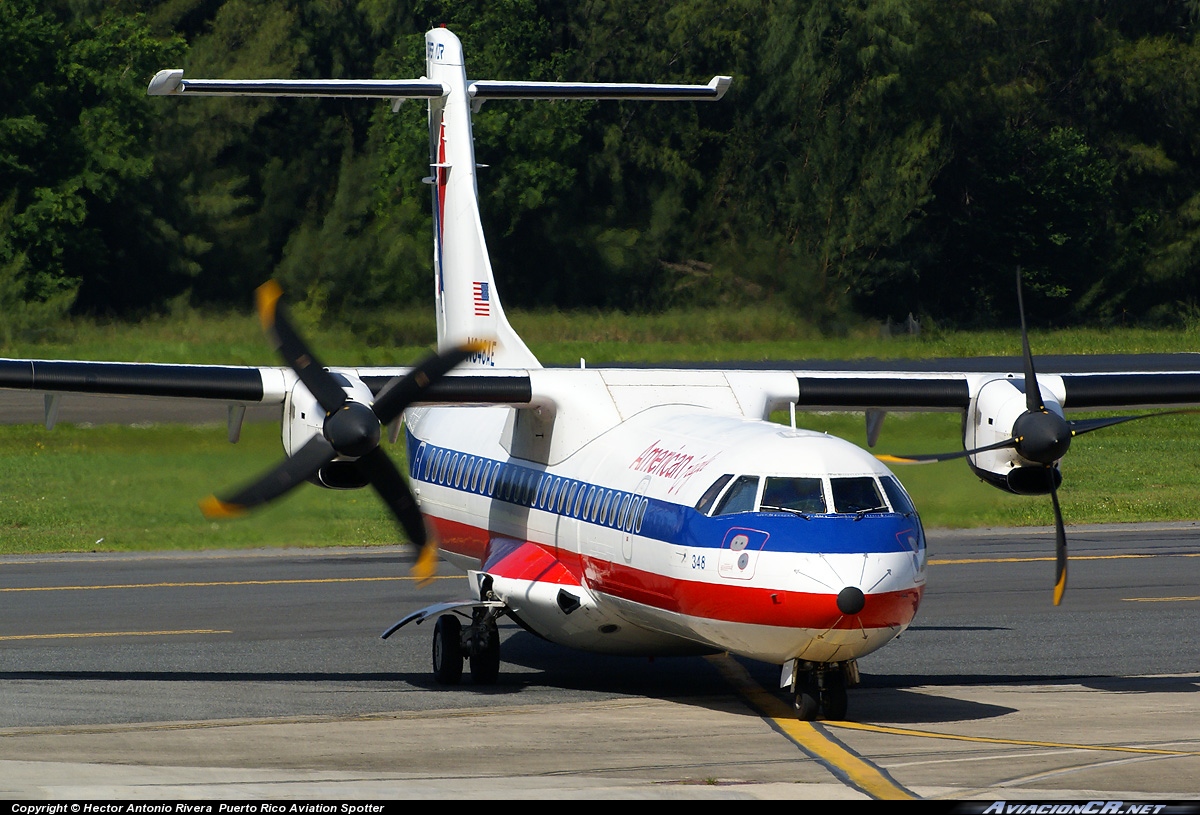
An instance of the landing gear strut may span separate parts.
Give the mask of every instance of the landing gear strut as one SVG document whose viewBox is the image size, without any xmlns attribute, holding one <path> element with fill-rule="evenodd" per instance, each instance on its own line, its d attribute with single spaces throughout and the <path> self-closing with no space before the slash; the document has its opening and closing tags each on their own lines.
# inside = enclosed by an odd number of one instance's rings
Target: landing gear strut
<svg viewBox="0 0 1200 815">
<path fill-rule="evenodd" d="M 799 720 L 812 721 L 820 715 L 827 720 L 844 720 L 847 714 L 848 702 L 847 689 L 859 683 L 859 677 L 856 661 L 852 660 L 839 663 L 817 663 L 795 660 L 785 664 L 782 685 L 793 690 L 793 707 Z"/>
<path fill-rule="evenodd" d="M 457 614 L 442 614 L 435 624 L 432 653 L 434 677 L 439 684 L 457 684 L 462 678 L 465 660 L 469 660 L 472 680 L 476 684 L 494 684 L 498 679 L 500 664 L 500 642 L 495 610 L 488 608 L 475 608 L 472 612 L 471 622 L 465 627 Z"/>
</svg>

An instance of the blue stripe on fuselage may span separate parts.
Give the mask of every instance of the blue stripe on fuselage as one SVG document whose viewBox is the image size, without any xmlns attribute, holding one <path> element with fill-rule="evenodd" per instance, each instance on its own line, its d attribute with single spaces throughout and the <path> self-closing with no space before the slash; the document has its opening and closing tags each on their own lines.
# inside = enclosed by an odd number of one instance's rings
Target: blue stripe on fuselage
<svg viewBox="0 0 1200 815">
<path fill-rule="evenodd" d="M 889 512 L 858 516 L 841 514 L 800 516 L 789 513 L 750 512 L 709 517 L 695 508 L 557 475 L 516 460 L 499 461 L 421 442 L 405 427 L 410 479 L 543 511 L 669 543 L 703 549 L 722 549 L 732 529 L 742 529 L 766 535 L 762 551 L 826 554 L 910 552 L 924 543 L 917 518 Z"/>
</svg>

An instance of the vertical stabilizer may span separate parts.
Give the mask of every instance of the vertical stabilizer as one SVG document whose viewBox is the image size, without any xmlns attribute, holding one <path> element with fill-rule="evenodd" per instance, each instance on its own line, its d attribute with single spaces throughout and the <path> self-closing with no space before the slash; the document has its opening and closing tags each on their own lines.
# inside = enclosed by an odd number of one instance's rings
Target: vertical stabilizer
<svg viewBox="0 0 1200 815">
<path fill-rule="evenodd" d="M 439 28 L 426 33 L 428 78 L 449 89 L 444 97 L 430 100 L 429 112 L 431 177 L 433 192 L 435 287 L 438 342 L 439 352 L 469 341 L 483 341 L 489 349 L 471 356 L 463 366 L 514 368 L 540 367 L 539 362 L 508 323 L 499 298 L 481 224 L 471 118 L 472 112 L 461 43 L 449 29 Z"/>
</svg>

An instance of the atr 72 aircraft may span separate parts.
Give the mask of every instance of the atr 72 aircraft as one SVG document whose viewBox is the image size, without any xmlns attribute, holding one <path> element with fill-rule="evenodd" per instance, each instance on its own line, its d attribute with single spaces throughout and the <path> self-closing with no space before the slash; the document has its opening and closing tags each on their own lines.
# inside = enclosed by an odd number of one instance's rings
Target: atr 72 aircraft
<svg viewBox="0 0 1200 815">
<path fill-rule="evenodd" d="M 614 654 L 661 655 L 725 652 L 778 665 L 800 719 L 846 717 L 848 688 L 858 681 L 857 660 L 892 641 L 914 621 L 926 585 L 926 543 L 918 514 L 900 482 L 880 458 L 847 441 L 768 420 L 777 409 L 864 410 L 872 445 L 885 411 L 956 411 L 964 414 L 963 450 L 896 461 L 962 459 L 986 482 L 1014 493 L 1051 495 L 1057 532 L 1054 603 L 1060 602 L 1066 583 L 1066 535 L 1058 504 L 1059 464 L 1074 436 L 1143 416 L 1069 421 L 1063 409 L 1174 408 L 1200 404 L 1200 371 L 1038 374 L 1026 339 L 1022 370 L 987 373 L 869 371 L 544 368 L 512 329 L 501 305 L 481 227 L 471 117 L 483 102 L 518 99 L 720 100 L 732 78 L 691 85 L 468 80 L 460 40 L 442 27 L 426 34 L 427 77 L 417 80 L 192 80 L 178 70 L 161 71 L 148 86 L 150 95 L 340 96 L 428 100 L 438 351 L 412 368 L 326 368 L 293 328 L 273 281 L 258 289 L 259 314 L 287 367 L 246 367 L 0 359 L 0 386 L 45 392 L 49 427 L 64 391 L 219 400 L 230 404 L 230 438 L 235 441 L 247 403 L 280 405 L 284 461 L 240 490 L 201 503 L 209 516 L 235 515 L 271 500 L 306 481 L 334 489 L 375 488 L 419 551 L 413 573 L 427 579 L 439 555 L 468 574 L 465 598 L 412 612 L 384 632 L 433 618 L 433 670 L 440 683 L 460 682 L 466 664 L 475 683 L 494 682 L 501 668 L 497 619 L 507 616 L 534 634 L 567 646 Z M 404 431 L 407 479 L 380 446 L 385 429 L 394 443 Z"/>
</svg>

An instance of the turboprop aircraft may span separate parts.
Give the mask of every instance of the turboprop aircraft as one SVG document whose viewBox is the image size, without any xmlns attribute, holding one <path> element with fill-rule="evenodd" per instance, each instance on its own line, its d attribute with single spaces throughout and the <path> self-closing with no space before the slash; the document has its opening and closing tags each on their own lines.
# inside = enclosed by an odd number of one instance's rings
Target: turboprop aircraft
<svg viewBox="0 0 1200 815">
<path fill-rule="evenodd" d="M 432 662 L 437 681 L 457 684 L 468 664 L 474 683 L 496 682 L 501 664 L 497 621 L 505 616 L 548 641 L 610 654 L 663 655 L 724 652 L 777 665 L 800 719 L 846 717 L 847 689 L 858 682 L 857 660 L 901 635 L 917 614 L 926 585 L 926 544 L 920 518 L 900 481 L 877 455 L 839 438 L 769 421 L 773 412 L 800 409 L 865 411 L 872 445 L 886 411 L 957 411 L 964 415 L 963 449 L 945 455 L 894 457 L 901 463 L 962 458 L 985 482 L 1014 493 L 1050 494 L 1058 534 L 1054 602 L 1061 602 L 1066 582 L 1066 535 L 1058 503 L 1059 465 L 1073 437 L 1148 414 L 1070 421 L 1064 410 L 1136 407 L 1183 410 L 1200 402 L 1200 370 L 1037 374 L 1026 338 L 1021 371 L 831 371 L 781 365 L 772 369 L 544 368 L 508 323 L 494 279 L 480 221 L 471 115 L 484 102 L 519 99 L 721 100 L 732 79 L 721 75 L 698 86 L 468 80 L 460 40 L 440 27 L 427 33 L 427 77 L 415 80 L 189 80 L 178 70 L 161 71 L 148 86 L 152 96 L 347 96 L 428 101 L 437 352 L 411 368 L 326 367 L 291 324 L 280 287 L 269 280 L 257 292 L 259 314 L 286 367 L 255 367 L 0 359 L 0 386 L 44 392 L 50 427 L 63 392 L 86 392 L 217 400 L 230 404 L 230 439 L 235 440 L 247 404 L 280 405 L 284 461 L 246 486 L 201 502 L 207 516 L 236 516 L 307 482 L 334 489 L 375 488 L 418 550 L 414 575 L 428 578 L 439 555 L 469 577 L 463 599 L 412 611 L 382 633 L 434 619 Z M 395 443 L 403 432 L 407 476 L 384 451 L 384 434 Z"/>
</svg>

